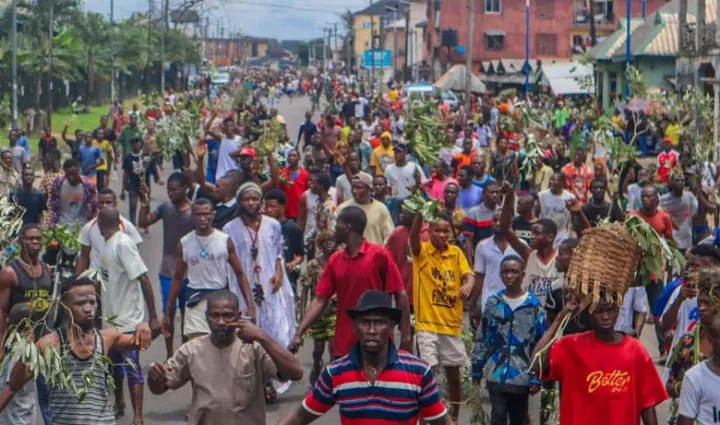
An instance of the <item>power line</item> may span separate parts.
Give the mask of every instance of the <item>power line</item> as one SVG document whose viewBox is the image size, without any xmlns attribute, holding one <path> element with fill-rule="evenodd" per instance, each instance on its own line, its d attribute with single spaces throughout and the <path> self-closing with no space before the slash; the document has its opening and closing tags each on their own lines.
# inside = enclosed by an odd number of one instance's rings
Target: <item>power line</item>
<svg viewBox="0 0 720 425">
<path fill-rule="evenodd" d="M 278 3 L 273 3 L 257 2 L 242 0 L 232 0 L 227 3 L 238 4 L 256 6 L 260 6 L 276 8 L 280 8 L 290 10 L 313 12 L 326 13 L 336 15 L 343 12 L 347 9 L 327 10 L 330 8 L 338 6 L 318 7 L 288 6 L 289 5 Z"/>
</svg>

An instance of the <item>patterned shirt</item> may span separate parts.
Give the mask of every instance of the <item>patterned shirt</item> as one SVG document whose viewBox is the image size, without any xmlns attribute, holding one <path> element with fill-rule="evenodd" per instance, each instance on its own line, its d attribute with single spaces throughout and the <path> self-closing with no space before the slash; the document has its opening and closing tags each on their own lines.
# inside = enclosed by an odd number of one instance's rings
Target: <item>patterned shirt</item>
<svg viewBox="0 0 720 425">
<path fill-rule="evenodd" d="M 313 388 L 303 402 L 303 406 L 309 413 L 320 416 L 328 412 L 335 404 L 339 405 L 341 425 L 360 425 L 370 423 L 381 425 L 416 425 L 419 414 L 427 421 L 437 420 L 447 414 L 447 410 L 441 400 L 432 370 L 426 362 L 404 351 L 398 351 L 390 340 L 386 365 L 379 373 L 374 384 L 368 381 L 363 368 L 359 344 L 347 355 L 337 360 L 326 367 Z"/>
<path fill-rule="evenodd" d="M 584 204 L 588 202 L 589 198 L 590 185 L 594 177 L 593 172 L 588 166 L 584 164 L 578 169 L 571 161 L 561 169 L 565 176 L 565 188 L 575 196 L 577 200 Z"/>
<path fill-rule="evenodd" d="M 56 225 L 60 211 L 61 197 L 61 191 L 62 185 L 65 180 L 66 176 L 61 176 L 52 183 L 52 187 L 48 205 L 50 213 L 50 218 L 49 227 L 54 228 Z M 81 182 L 84 188 L 83 195 L 83 203 L 87 217 L 94 217 L 98 214 L 97 192 L 95 187 L 87 178 L 83 176 Z"/>
</svg>

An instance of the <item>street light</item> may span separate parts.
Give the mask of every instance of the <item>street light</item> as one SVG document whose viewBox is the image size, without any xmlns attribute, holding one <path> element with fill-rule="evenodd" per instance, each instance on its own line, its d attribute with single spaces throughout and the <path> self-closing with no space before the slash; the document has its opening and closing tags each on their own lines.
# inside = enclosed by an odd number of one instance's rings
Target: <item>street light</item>
<svg viewBox="0 0 720 425">
<path fill-rule="evenodd" d="M 526 20 L 526 27 L 525 66 L 525 94 L 527 100 L 530 90 L 530 85 L 529 81 L 530 69 L 529 59 L 530 53 L 530 0 L 526 0 L 525 4 Z"/>
</svg>

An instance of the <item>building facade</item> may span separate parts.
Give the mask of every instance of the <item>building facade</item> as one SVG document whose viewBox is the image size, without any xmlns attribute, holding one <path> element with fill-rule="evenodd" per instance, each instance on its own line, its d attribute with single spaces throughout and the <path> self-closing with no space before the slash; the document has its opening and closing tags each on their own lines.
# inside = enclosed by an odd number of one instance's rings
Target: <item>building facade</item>
<svg viewBox="0 0 720 425">
<path fill-rule="evenodd" d="M 530 58 L 570 59 L 575 54 L 583 53 L 590 45 L 590 34 L 591 20 L 595 20 L 595 28 L 598 41 L 611 34 L 618 28 L 619 20 L 627 16 L 625 1 L 613 0 L 593 1 L 591 10 L 590 0 L 531 0 L 530 5 Z M 473 43 L 474 71 L 481 61 L 497 59 L 520 59 L 526 57 L 526 9 L 525 0 L 473 0 L 475 9 Z M 436 75 L 453 62 L 464 62 L 466 57 L 442 45 L 442 35 L 444 30 L 452 29 L 457 31 L 458 45 L 468 48 L 468 8 L 465 0 L 459 8 L 457 0 L 427 0 L 427 28 L 425 34 L 425 48 L 426 56 L 432 64 Z M 644 13 L 648 16 L 665 4 L 667 0 L 646 0 Z M 642 17 L 642 0 L 631 0 L 631 17 Z"/>
<path fill-rule="evenodd" d="M 268 50 L 269 44 L 268 40 L 249 37 L 243 37 L 239 38 L 211 38 L 207 40 L 206 50 L 207 60 L 211 63 L 217 66 L 242 65 L 249 59 L 266 56 Z"/>
</svg>

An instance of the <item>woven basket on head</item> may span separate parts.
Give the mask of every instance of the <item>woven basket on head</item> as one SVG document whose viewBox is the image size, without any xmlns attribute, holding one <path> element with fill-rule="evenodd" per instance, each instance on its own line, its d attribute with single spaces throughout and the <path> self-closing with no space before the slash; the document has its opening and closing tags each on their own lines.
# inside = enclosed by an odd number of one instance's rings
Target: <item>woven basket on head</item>
<svg viewBox="0 0 720 425">
<path fill-rule="evenodd" d="M 627 229 L 621 223 L 613 223 L 585 230 L 578 246 L 574 251 L 566 277 L 566 287 L 580 295 L 580 308 L 590 307 L 592 312 L 602 297 L 606 301 L 622 306 L 624 296 L 633 281 L 640 257 L 640 248 Z"/>
</svg>

